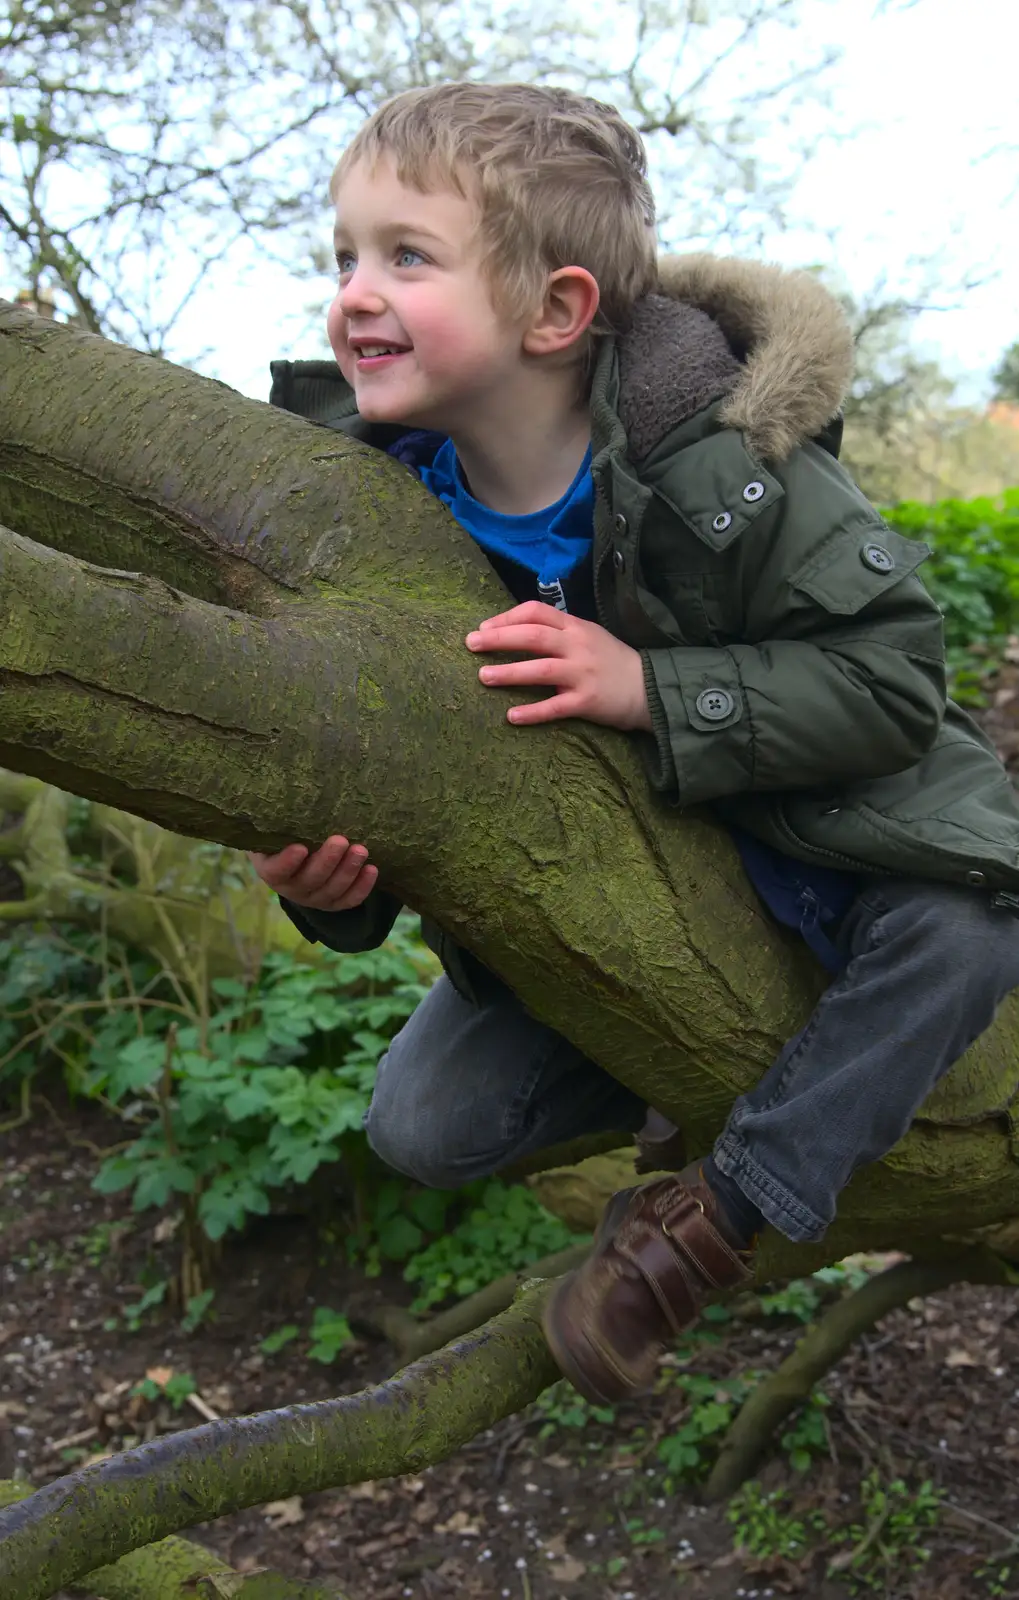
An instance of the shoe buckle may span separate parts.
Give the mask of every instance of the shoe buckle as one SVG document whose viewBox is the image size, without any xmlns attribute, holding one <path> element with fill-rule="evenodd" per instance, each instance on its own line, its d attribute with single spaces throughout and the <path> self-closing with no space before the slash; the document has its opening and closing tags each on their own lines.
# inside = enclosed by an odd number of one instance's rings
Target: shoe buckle
<svg viewBox="0 0 1019 1600">
<path fill-rule="evenodd" d="M 686 1190 L 684 1198 L 692 1202 L 699 1210 L 703 1218 L 706 1217 L 706 1211 L 704 1203 L 695 1195 Z M 673 1243 L 679 1243 L 671 1231 L 665 1218 L 661 1218 L 662 1233 Z"/>
</svg>

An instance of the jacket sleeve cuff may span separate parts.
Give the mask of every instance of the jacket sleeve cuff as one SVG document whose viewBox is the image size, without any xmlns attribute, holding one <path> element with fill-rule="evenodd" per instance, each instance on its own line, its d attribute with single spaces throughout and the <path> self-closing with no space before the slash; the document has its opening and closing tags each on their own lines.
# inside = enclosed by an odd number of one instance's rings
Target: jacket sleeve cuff
<svg viewBox="0 0 1019 1600">
<path fill-rule="evenodd" d="M 297 906 L 281 895 L 279 901 L 281 908 L 309 943 L 321 943 L 342 953 L 355 953 L 375 948 L 383 943 L 388 936 L 401 909 L 401 902 L 394 896 L 376 887 L 361 905 L 349 911 L 332 912 Z"/>
<path fill-rule="evenodd" d="M 673 793 L 678 804 L 685 806 L 744 791 L 753 786 L 753 733 L 744 689 L 735 657 L 727 649 L 680 648 L 642 650 L 654 746 L 645 756 L 651 787 Z"/>
</svg>

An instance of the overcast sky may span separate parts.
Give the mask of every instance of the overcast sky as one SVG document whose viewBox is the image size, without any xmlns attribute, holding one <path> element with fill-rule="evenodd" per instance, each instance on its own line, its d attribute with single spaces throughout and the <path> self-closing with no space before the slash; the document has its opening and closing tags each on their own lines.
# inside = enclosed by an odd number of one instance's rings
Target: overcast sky
<svg viewBox="0 0 1019 1600">
<path fill-rule="evenodd" d="M 986 392 L 988 375 L 1006 346 L 1019 337 L 1019 0 L 916 0 L 875 14 L 877 0 L 823 0 L 805 11 L 828 39 L 834 33 L 846 52 L 832 79 L 832 103 L 823 120 L 832 128 L 860 130 L 839 142 L 824 143 L 804 166 L 790 208 L 794 227 L 768 240 L 767 255 L 788 264 L 834 261 L 859 293 L 884 275 L 891 291 L 910 286 L 909 260 L 928 253 L 944 255 L 942 276 L 978 274 L 989 278 L 957 307 L 925 314 L 918 323 L 917 336 L 964 384 L 968 399 Z M 294 314 L 316 299 L 314 288 L 268 268 L 222 295 L 210 335 L 207 301 L 194 328 L 177 329 L 180 347 L 215 344 L 198 365 L 251 395 L 265 397 L 267 361 L 276 355 L 321 355 L 327 350 L 299 326 Z M 990 152 L 1011 142 L 1012 151 Z M 323 211 L 323 234 L 331 227 Z"/>
</svg>

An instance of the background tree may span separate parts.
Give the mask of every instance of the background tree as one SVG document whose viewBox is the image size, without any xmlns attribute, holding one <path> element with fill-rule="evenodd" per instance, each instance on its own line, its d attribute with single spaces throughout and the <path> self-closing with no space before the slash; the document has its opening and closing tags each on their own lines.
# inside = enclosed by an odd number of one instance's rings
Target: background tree
<svg viewBox="0 0 1019 1600">
<path fill-rule="evenodd" d="M 750 242 L 777 210 L 804 151 L 792 136 L 765 159 L 759 133 L 784 128 L 803 97 L 817 97 L 835 53 L 802 30 L 803 0 L 684 0 L 677 6 L 630 0 L 604 14 L 585 6 L 479 0 L 466 12 L 458 0 L 372 0 L 355 15 L 339 0 L 157 0 L 17 0 L 0 24 L 0 235 L 10 275 L 7 291 L 48 289 L 89 328 L 144 348 L 200 358 L 201 350 L 181 350 L 178 328 L 183 310 L 202 287 L 233 282 L 252 260 L 277 259 L 294 278 L 332 270 L 322 251 L 327 178 L 348 133 L 381 99 L 403 88 L 450 78 L 557 80 L 616 101 L 644 132 L 657 167 L 668 239 Z"/>
<path fill-rule="evenodd" d="M 910 499 L 928 501 L 998 494 L 1019 481 L 1019 431 L 983 405 L 959 402 L 956 382 L 938 362 L 916 346 L 915 325 L 920 313 L 961 302 L 969 286 L 965 278 L 958 286 L 937 288 L 937 263 L 925 263 L 914 296 L 890 295 L 883 284 L 859 301 L 843 291 L 840 296 L 854 331 L 857 367 L 845 406 L 845 436 L 841 458 L 870 499 L 883 506 Z M 1009 354 L 997 371 L 1007 377 Z"/>
<path fill-rule="evenodd" d="M 1019 405 L 1019 339 L 1005 351 L 1000 362 L 993 375 L 993 399 L 1013 405 Z"/>
</svg>

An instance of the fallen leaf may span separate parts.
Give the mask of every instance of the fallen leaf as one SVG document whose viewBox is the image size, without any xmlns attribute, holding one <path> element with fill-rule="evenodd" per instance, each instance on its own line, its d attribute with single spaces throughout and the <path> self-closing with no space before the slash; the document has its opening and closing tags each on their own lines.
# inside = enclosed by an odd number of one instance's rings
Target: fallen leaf
<svg viewBox="0 0 1019 1600">
<path fill-rule="evenodd" d="M 543 1464 L 554 1468 L 561 1469 L 569 1467 L 571 1464 L 568 1458 L 561 1454 L 555 1453 L 543 1458 Z"/>
<path fill-rule="evenodd" d="M 968 1351 L 962 1348 L 956 1348 L 949 1351 L 944 1358 L 944 1365 L 949 1368 L 976 1367 L 981 1363 Z"/>
<path fill-rule="evenodd" d="M 179 1216 L 168 1216 L 157 1223 L 153 1230 L 153 1241 L 157 1244 L 165 1243 L 173 1238 L 179 1227 L 181 1220 Z"/>
<path fill-rule="evenodd" d="M 435 1525 L 434 1532 L 441 1535 L 449 1533 L 458 1534 L 464 1537 L 478 1537 L 480 1533 L 478 1526 L 471 1523 L 468 1514 L 462 1509 L 453 1513 L 447 1522 Z"/>
<path fill-rule="evenodd" d="M 263 1508 L 263 1514 L 269 1525 L 275 1529 L 283 1528 L 301 1523 L 305 1516 L 302 1499 L 299 1495 L 290 1498 L 268 1503 Z"/>
<path fill-rule="evenodd" d="M 570 1556 L 566 1556 L 562 1561 L 548 1569 L 550 1575 L 556 1582 L 571 1583 L 576 1582 L 585 1575 L 587 1569 L 585 1564 Z"/>
<path fill-rule="evenodd" d="M 165 1389 L 167 1385 L 174 1375 L 174 1369 L 167 1367 L 157 1367 L 148 1368 L 145 1373 L 146 1379 L 154 1383 L 161 1389 Z"/>
</svg>

